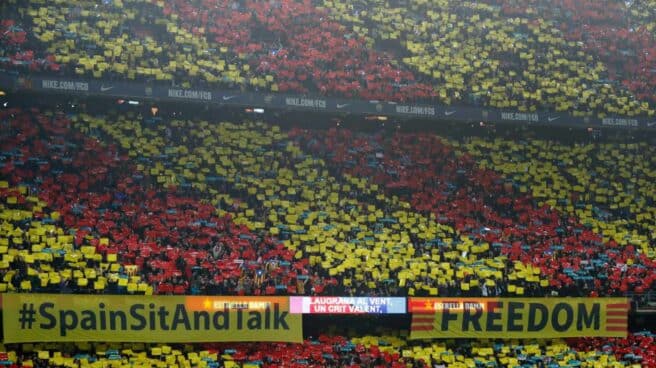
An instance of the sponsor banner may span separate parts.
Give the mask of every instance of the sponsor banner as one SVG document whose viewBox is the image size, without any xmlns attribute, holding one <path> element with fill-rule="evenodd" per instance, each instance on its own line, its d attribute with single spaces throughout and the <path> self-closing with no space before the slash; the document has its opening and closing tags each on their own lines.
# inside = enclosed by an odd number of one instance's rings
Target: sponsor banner
<svg viewBox="0 0 656 368">
<path fill-rule="evenodd" d="M 601 121 L 603 126 L 629 127 L 639 127 L 640 125 L 639 120 L 634 118 L 625 118 L 612 117 L 608 118 L 603 118 Z M 648 127 L 652 127 L 648 122 L 647 125 Z"/>
<path fill-rule="evenodd" d="M 2 297 L 4 338 L 4 343 L 85 341 L 150 342 L 181 342 L 261 341 L 302 342 L 302 316 L 289 314 L 289 299 L 285 297 L 227 297 L 205 296 L 124 296 L 25 294 L 7 294 Z"/>
<path fill-rule="evenodd" d="M 200 90 L 193 90 L 185 89 L 169 88 L 167 92 L 167 97 L 171 98 L 182 99 L 186 99 L 204 101 L 212 101 L 212 92 L 208 91 Z M 225 96 L 222 97 L 225 99 Z"/>
<path fill-rule="evenodd" d="M 514 112 L 501 112 L 501 120 L 510 121 L 518 121 L 523 122 L 536 123 L 540 122 L 540 116 L 536 113 Z"/>
<path fill-rule="evenodd" d="M 398 297 L 290 297 L 290 312 L 294 314 L 406 314 L 406 298 Z"/>
<path fill-rule="evenodd" d="M 51 90 L 69 91 L 86 92 L 90 92 L 89 83 L 82 81 L 64 80 L 44 79 L 41 82 L 40 86 L 42 89 Z"/>
<path fill-rule="evenodd" d="M 395 113 L 400 114 L 428 117 L 432 117 L 436 116 L 436 108 L 431 106 L 424 106 L 402 105 L 395 105 Z"/>
<path fill-rule="evenodd" d="M 319 96 L 303 96 L 274 93 L 246 92 L 235 90 L 213 90 L 177 88 L 164 84 L 141 83 L 126 81 L 110 82 L 92 79 L 86 80 L 23 76 L 12 76 L 0 74 L 0 88 L 12 87 L 18 90 L 26 90 L 106 96 L 118 96 L 136 100 L 153 98 L 165 101 L 190 101 L 230 106 L 245 106 L 255 108 L 270 108 L 292 110 L 326 112 L 365 115 L 381 115 L 403 119 L 428 119 L 436 121 L 467 123 L 494 122 L 514 124 L 526 124 L 547 126 L 637 128 L 647 128 L 656 129 L 656 120 L 643 118 L 609 117 L 601 119 L 594 117 L 576 117 L 566 113 L 554 112 L 526 112 L 467 106 L 449 106 L 430 104 L 412 104 L 377 101 L 354 100 Z"/>
<path fill-rule="evenodd" d="M 321 99 L 298 97 L 285 97 L 285 105 L 289 107 L 294 107 L 309 108 L 323 110 L 327 109 L 327 102 L 325 99 Z"/>
<path fill-rule="evenodd" d="M 449 338 L 553 338 L 576 337 L 623 337 L 627 336 L 629 304 L 626 298 L 410 298 L 408 310 L 412 315 L 410 339 Z"/>
</svg>

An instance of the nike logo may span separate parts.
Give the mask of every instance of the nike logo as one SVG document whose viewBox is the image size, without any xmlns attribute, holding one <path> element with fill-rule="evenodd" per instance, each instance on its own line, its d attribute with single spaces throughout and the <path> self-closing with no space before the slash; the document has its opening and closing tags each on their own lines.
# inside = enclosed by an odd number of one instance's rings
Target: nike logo
<svg viewBox="0 0 656 368">
<path fill-rule="evenodd" d="M 455 113 L 457 111 L 453 110 L 455 111 L 446 111 L 444 112 L 445 116 L 449 116 Z"/>
<path fill-rule="evenodd" d="M 350 104 L 338 104 L 335 106 L 339 109 L 341 109 L 348 106 Z"/>
<path fill-rule="evenodd" d="M 106 87 L 103 85 L 101 85 L 100 90 L 102 92 L 104 92 L 112 90 L 114 87 L 112 86 Z"/>
<path fill-rule="evenodd" d="M 224 96 L 221 98 L 225 101 L 227 101 L 233 99 L 237 97 L 236 95 L 233 95 L 229 96 Z"/>
<path fill-rule="evenodd" d="M 561 117 L 548 117 L 548 121 L 551 122 L 559 119 Z"/>
</svg>

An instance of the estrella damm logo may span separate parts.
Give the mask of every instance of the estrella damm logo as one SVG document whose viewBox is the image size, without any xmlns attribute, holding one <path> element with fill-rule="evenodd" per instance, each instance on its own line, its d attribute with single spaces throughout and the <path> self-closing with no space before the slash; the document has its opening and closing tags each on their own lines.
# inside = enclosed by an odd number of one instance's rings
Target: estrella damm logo
<svg viewBox="0 0 656 368">
<path fill-rule="evenodd" d="M 6 343 L 64 341 L 119 341 L 142 342 L 203 342 L 236 341 L 267 341 L 302 342 L 302 316 L 289 314 L 289 299 L 285 297 L 232 297 L 200 296 L 124 296 L 84 295 L 16 294 L 5 294 L 2 300 L 3 308 L 4 338 Z"/>
<path fill-rule="evenodd" d="M 547 338 L 595 336 L 606 337 L 626 337 L 628 329 L 629 302 L 624 298 L 410 298 L 408 311 L 412 314 L 411 339 L 464 337 L 464 338 Z"/>
</svg>

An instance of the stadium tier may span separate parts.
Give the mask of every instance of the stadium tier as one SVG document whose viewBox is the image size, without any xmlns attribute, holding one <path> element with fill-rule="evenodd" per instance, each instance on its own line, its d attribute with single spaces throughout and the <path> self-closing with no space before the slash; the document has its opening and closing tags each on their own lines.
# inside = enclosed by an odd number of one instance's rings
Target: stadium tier
<svg viewBox="0 0 656 368">
<path fill-rule="evenodd" d="M 503 7 L 503 14 L 507 16 L 526 16 L 536 20 L 539 14 L 554 22 L 568 41 L 580 43 L 585 51 L 596 57 L 607 66 L 610 79 L 618 82 L 633 93 L 639 99 L 653 102 L 655 98 L 653 93 L 656 82 L 653 70 L 656 65 L 656 57 L 654 53 L 656 5 L 651 1 L 615 2 L 583 1 L 534 1 L 526 2 L 506 1 L 494 2 Z"/>
<path fill-rule="evenodd" d="M 495 296 L 516 295 L 622 295 L 629 290 L 641 293 L 654 287 L 652 235 L 648 225 L 652 219 L 650 177 L 653 165 L 648 146 L 619 147 L 626 152 L 620 156 L 612 145 L 570 146 L 537 140 L 530 145 L 515 145 L 512 141 L 469 139 L 465 142 L 450 141 L 433 135 L 397 133 L 389 137 L 334 129 L 325 132 L 295 129 L 287 132 L 262 123 L 231 124 L 176 120 L 155 126 L 129 115 L 107 118 L 13 109 L 4 111 L 2 185 L 4 229 L 3 248 L 3 290 L 95 293 L 267 295 L 276 294 Z M 634 200 L 618 184 L 609 190 L 608 181 L 575 174 L 581 152 L 597 152 L 587 172 L 600 173 L 632 163 L 633 180 L 626 187 L 646 197 Z M 563 161 L 555 164 L 543 158 L 551 151 Z M 581 194 L 580 185 L 596 188 L 595 195 Z M 508 175 L 505 180 L 491 169 Z"/>
<path fill-rule="evenodd" d="M 332 293 L 354 295 L 413 293 L 417 288 L 437 296 L 439 286 L 465 290 L 470 286 L 477 290 L 484 283 L 495 289 L 496 283 L 508 278 L 522 279 L 527 277 L 536 286 L 540 281 L 540 270 L 520 261 L 514 263 L 506 255 L 490 253 L 491 244 L 476 244 L 473 239 L 414 210 L 408 202 L 380 194 L 378 184 L 370 183 L 364 178 L 331 175 L 324 161 L 307 155 L 278 129 L 261 124 L 210 124 L 205 121 L 177 121 L 168 126 L 149 127 L 127 118 L 110 123 L 106 120 L 80 116 L 79 124 L 104 131 L 134 158 L 149 163 L 145 169 L 162 181 L 173 180 L 177 184 L 195 187 L 206 194 L 206 198 L 223 210 L 233 213 L 235 223 L 275 235 L 295 252 L 295 258 L 307 260 L 312 276 L 307 291 L 322 294 L 326 286 L 336 287 Z M 136 140 L 135 130 L 140 131 L 144 138 Z M 472 253 L 462 257 L 461 251 Z M 185 136 L 182 131 L 192 132 Z"/>
<path fill-rule="evenodd" d="M 419 73 L 433 78 L 441 102 L 446 103 L 461 101 L 503 108 L 513 108 L 522 111 L 533 111 L 545 109 L 560 111 L 570 111 L 575 115 L 587 115 L 591 113 L 630 115 L 647 113 L 650 107 L 637 101 L 620 88 L 600 81 L 607 75 L 606 66 L 586 53 L 574 42 L 565 39 L 554 23 L 542 18 L 537 20 L 528 16 L 505 16 L 498 4 L 450 1 L 431 2 L 359 1 L 353 2 L 336 0 L 323 2 L 328 7 L 334 9 L 337 17 L 375 39 L 388 40 L 401 44 L 404 49 L 403 63 Z"/>
<path fill-rule="evenodd" d="M 637 157 L 612 155 L 613 145 L 570 146 L 537 140 L 530 146 L 512 146 L 512 141 L 471 139 L 461 142 L 426 134 L 397 133 L 387 137 L 336 129 L 325 132 L 297 129 L 287 132 L 268 124 L 248 122 L 239 124 L 177 119 L 158 125 L 130 114 L 108 117 L 80 114 L 69 116 L 48 111 L 11 109 L 3 111 L 2 151 L 3 247 L 2 287 L 4 291 L 124 294 L 270 295 L 275 294 L 486 296 L 525 295 L 623 295 L 627 291 L 644 292 L 653 288 L 654 270 L 651 236 L 643 222 L 650 220 L 650 206 L 626 203 L 620 187 L 606 195 L 620 206 L 613 211 L 612 204 L 577 192 L 572 178 L 529 162 L 535 153 L 556 152 L 570 166 L 580 167 L 573 157 L 580 151 L 597 153 L 591 172 L 604 172 L 603 166 L 620 167 L 636 160 L 634 190 L 648 196 L 650 183 L 639 179 L 650 175 L 653 162 L 637 158 L 651 153 L 649 146 L 623 147 Z M 176 350 L 166 346 L 132 346 L 8 345 L 6 360 L 53 366 L 96 361 L 95 366 L 130 360 L 151 366 L 155 361 L 203 366 L 219 361 L 224 366 L 258 364 L 265 366 L 361 366 L 363 361 L 377 361 L 380 366 L 422 365 L 421 361 L 453 367 L 476 365 L 584 361 L 591 366 L 651 365 L 653 336 L 646 334 L 620 339 L 613 348 L 598 341 L 475 343 L 469 348 L 411 342 L 402 336 L 381 348 L 366 346 L 340 339 L 353 350 L 336 348 L 334 343 L 307 342 L 313 349 L 294 344 L 224 345 L 201 349 L 192 345 Z M 576 196 L 574 211 L 565 202 L 551 203 L 551 198 L 563 193 L 544 192 L 544 179 L 536 174 L 546 175 Z M 584 216 L 588 201 L 605 211 L 604 217 Z M 514 153 L 515 166 L 494 166 L 500 155 Z M 636 216 L 625 216 L 629 221 L 615 223 L 613 216 L 632 209 Z M 282 356 L 295 356 L 298 362 L 280 363 Z M 522 165 L 537 167 L 527 174 Z M 584 226 L 576 218 L 592 221 Z M 507 175 L 505 180 L 491 169 Z"/>
<path fill-rule="evenodd" d="M 371 99 L 393 98 L 399 100 L 431 97 L 432 87 L 415 82 L 412 72 L 394 67 L 391 55 L 370 51 L 362 39 L 351 35 L 339 23 L 328 21 L 328 15 L 308 2 L 289 2 L 284 8 L 268 3 L 251 2 L 241 5 L 221 1 L 195 2 L 178 1 L 162 2 L 136 1 L 98 3 L 86 1 L 50 6 L 36 2 L 19 4 L 13 11 L 19 12 L 32 27 L 28 30 L 39 42 L 39 55 L 24 63 L 13 63 L 37 69 L 60 70 L 65 74 L 109 78 L 167 81 L 186 87 L 219 84 L 230 87 L 248 87 L 273 91 L 318 92 Z M 325 20 L 319 23 L 321 38 L 306 32 L 319 17 Z M 39 57 L 54 59 L 54 63 L 44 63 Z"/>
<path fill-rule="evenodd" d="M 233 223 L 229 217 L 216 215 L 213 207 L 207 203 L 201 203 L 192 190 L 167 190 L 155 183 L 155 178 L 138 174 L 139 164 L 131 164 L 111 146 L 105 146 L 70 129 L 70 120 L 61 114 L 46 114 L 11 110 L 2 112 L 2 118 L 12 120 L 2 133 L 3 161 L 2 174 L 11 184 L 3 180 L 3 196 L 7 204 L 3 211 L 8 233 L 3 238 L 6 260 L 17 263 L 19 272 L 9 272 L 2 285 L 10 290 L 56 291 L 63 287 L 70 292 L 189 293 L 239 293 L 258 294 L 262 291 L 274 294 L 273 286 L 295 293 L 297 272 L 303 273 L 303 262 L 292 262 L 294 253 L 262 234 L 254 234 L 245 227 Z M 61 279 L 55 271 L 63 269 L 71 271 Z M 257 276 L 266 268 L 267 277 Z M 40 270 L 29 265 L 36 262 Z"/>
<path fill-rule="evenodd" d="M 489 170 L 477 168 L 472 158 L 458 154 L 450 145 L 431 135 L 400 135 L 383 142 L 375 135 L 354 136 L 349 130 L 333 130 L 303 137 L 296 129 L 288 137 L 277 128 L 258 123 L 235 124 L 200 121 L 175 121 L 170 125 L 149 126 L 127 117 L 112 122 L 87 116 L 79 116 L 78 123 L 84 131 L 99 130 L 119 144 L 130 157 L 144 163 L 140 167 L 162 182 L 197 188 L 206 200 L 234 216 L 235 223 L 276 237 L 311 269 L 308 290 L 321 295 L 327 286 L 346 295 L 384 294 L 471 295 L 614 295 L 628 291 L 645 292 L 654 284 L 654 264 L 649 232 L 639 226 L 649 221 L 650 212 L 620 228 L 611 221 L 612 241 L 596 234 L 591 227 L 573 218 L 565 206 L 561 212 L 550 197 L 547 204 L 532 200 L 532 193 L 541 194 L 541 181 L 514 184 Z M 595 221 L 598 230 L 609 226 L 591 216 L 583 217 L 586 197 L 572 204 L 582 208 L 575 214 L 585 221 Z M 621 195 L 612 195 L 614 200 L 629 208 Z M 397 196 L 393 191 L 407 189 L 409 194 Z M 650 183 L 643 182 L 645 192 L 649 193 Z M 649 159 L 645 159 L 645 170 L 649 170 Z"/>
<path fill-rule="evenodd" d="M 550 3 L 502 1 L 472 2 L 415 2 L 408 4 L 391 1 L 329 1 L 231 2 L 215 0 L 195 1 L 60 1 L 55 4 L 12 0 L 2 4 L 2 64 L 9 69 L 55 76 L 90 77 L 105 81 L 128 80 L 163 83 L 184 88 L 220 87 L 269 92 L 287 92 L 402 102 L 435 102 L 446 105 L 477 105 L 526 112 L 551 111 L 572 113 L 575 117 L 608 116 L 653 117 L 654 55 L 653 13 L 639 11 L 650 4 L 637 1 L 631 6 L 617 0 L 607 6 L 561 2 L 551 10 Z M 554 16 L 536 17 L 548 5 Z"/>
<path fill-rule="evenodd" d="M 467 263 L 457 252 L 463 251 L 488 260 L 493 256 L 505 256 L 510 261 L 520 261 L 514 265 L 519 275 L 508 274 L 508 292 L 540 291 L 570 294 L 582 293 L 596 295 L 602 290 L 627 292 L 630 288 L 643 293 L 655 282 L 652 219 L 654 187 L 648 178 L 654 175 L 651 148 L 647 143 L 615 146 L 609 144 L 565 145 L 536 139 L 529 142 L 515 142 L 511 140 L 473 138 L 463 142 L 449 141 L 427 133 L 385 135 L 357 134 L 345 129 L 331 129 L 327 134 L 322 131 L 297 130 L 292 132 L 301 146 L 331 163 L 335 172 L 373 180 L 423 213 L 429 213 L 440 224 L 452 226 L 461 234 L 475 241 L 471 247 L 435 240 L 441 255 L 447 259 Z M 499 295 L 498 285 L 464 265 L 455 269 L 474 291 L 486 286 L 487 295 Z M 447 288 L 446 279 L 439 282 L 439 288 Z M 633 191 L 642 195 L 640 199 L 628 194 Z M 447 251 L 456 251 L 452 259 Z"/>
<path fill-rule="evenodd" d="M 484 0 L 480 1 L 424 0 L 3 0 L 0 9 L 0 367 L 146 367 L 269 368 L 278 367 L 457 368 L 656 367 L 656 139 L 656 2 L 652 0 Z"/>
</svg>

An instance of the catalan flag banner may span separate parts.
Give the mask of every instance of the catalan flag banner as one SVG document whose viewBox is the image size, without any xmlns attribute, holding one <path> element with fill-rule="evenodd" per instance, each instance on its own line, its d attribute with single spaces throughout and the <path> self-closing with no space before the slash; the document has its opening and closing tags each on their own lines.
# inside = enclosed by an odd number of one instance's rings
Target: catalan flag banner
<svg viewBox="0 0 656 368">
<path fill-rule="evenodd" d="M 554 338 L 577 337 L 627 337 L 629 303 L 626 298 L 409 298 L 408 310 L 412 315 L 410 339 L 449 338 Z"/>
</svg>

